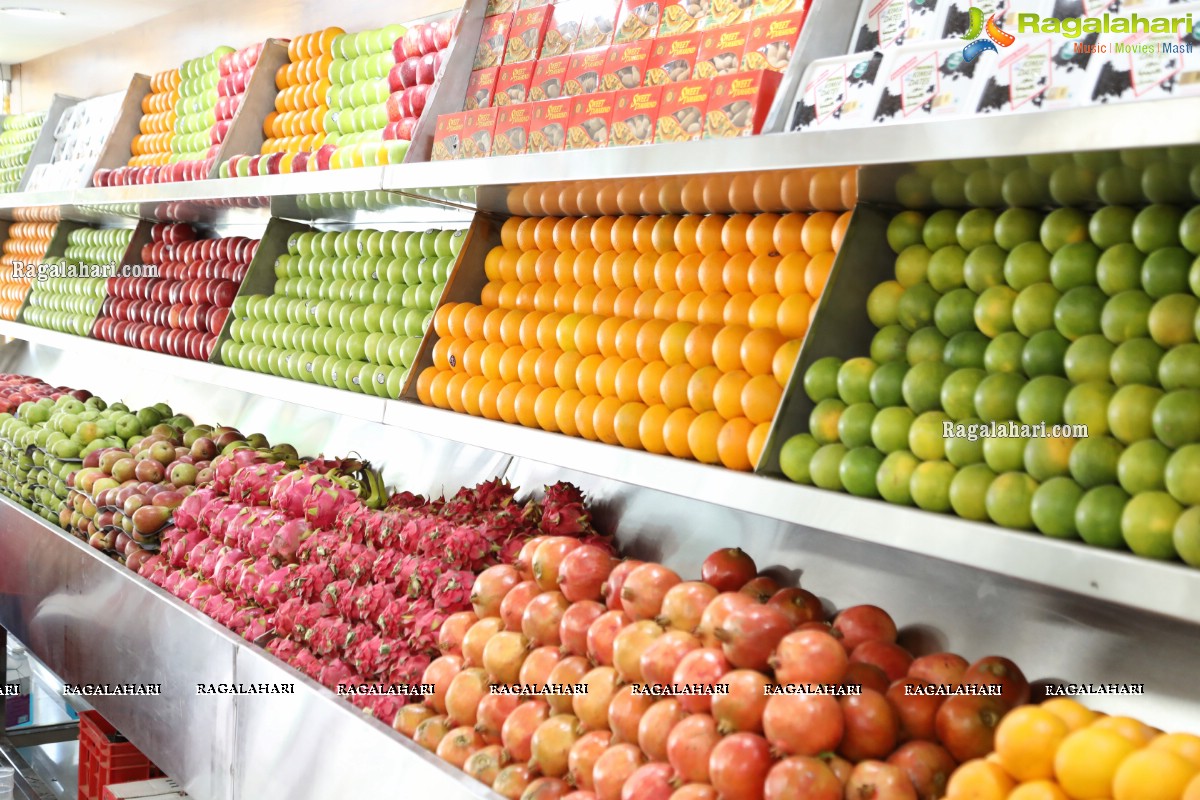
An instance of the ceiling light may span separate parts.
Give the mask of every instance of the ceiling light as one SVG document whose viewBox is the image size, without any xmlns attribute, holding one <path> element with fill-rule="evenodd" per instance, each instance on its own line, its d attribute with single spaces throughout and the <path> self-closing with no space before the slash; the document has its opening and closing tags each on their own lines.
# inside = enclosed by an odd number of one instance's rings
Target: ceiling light
<svg viewBox="0 0 1200 800">
<path fill-rule="evenodd" d="M 4 7 L 0 9 L 0 13 L 24 18 L 46 20 L 55 20 L 65 16 L 65 12 L 57 10 L 32 8 L 28 7 Z"/>
</svg>

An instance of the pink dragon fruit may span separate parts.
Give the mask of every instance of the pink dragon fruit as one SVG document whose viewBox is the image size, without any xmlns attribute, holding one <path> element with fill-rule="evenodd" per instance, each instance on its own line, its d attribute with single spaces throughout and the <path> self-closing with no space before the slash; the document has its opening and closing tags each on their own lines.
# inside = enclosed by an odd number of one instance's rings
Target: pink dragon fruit
<svg viewBox="0 0 1200 800">
<path fill-rule="evenodd" d="M 309 489 L 303 503 L 303 517 L 316 528 L 327 529 L 333 526 L 341 509 L 348 504 L 357 502 L 357 494 L 324 476 L 311 476 L 309 480 Z"/>
<path fill-rule="evenodd" d="M 377 550 L 386 550 L 391 548 L 391 542 L 394 535 L 392 526 L 395 515 L 385 513 L 373 512 L 367 520 L 364 532 L 364 541 Z"/>
<path fill-rule="evenodd" d="M 425 527 L 423 534 L 416 544 L 415 552 L 428 557 L 440 556 L 444 551 L 447 539 L 454 527 L 450 522 L 442 520 L 431 520 L 431 524 Z"/>
<path fill-rule="evenodd" d="M 299 568 L 295 565 L 288 565 L 275 570 L 262 579 L 255 593 L 254 598 L 259 605 L 268 609 L 275 609 L 288 597 L 299 594 L 302 578 L 299 574 Z"/>
<path fill-rule="evenodd" d="M 186 562 L 183 566 L 192 571 L 198 571 L 200 566 L 211 552 L 223 546 L 220 542 L 211 538 L 205 538 L 194 546 L 187 554 L 186 558 Z"/>
<path fill-rule="evenodd" d="M 245 507 L 239 504 L 230 504 L 221 509 L 215 520 L 209 524 L 210 537 L 231 545 L 237 541 L 234 535 L 229 529 Z"/>
<path fill-rule="evenodd" d="M 473 570 L 484 565 L 490 558 L 494 557 L 494 549 L 492 544 L 478 529 L 460 526 L 454 529 L 450 536 L 444 541 L 443 561 L 447 566 L 461 570 Z"/>
<path fill-rule="evenodd" d="M 317 621 L 305 637 L 305 642 L 316 655 L 328 655 L 341 652 L 351 643 L 351 625 L 337 616 L 326 616 Z"/>
<path fill-rule="evenodd" d="M 368 701 L 364 710 L 368 715 L 374 717 L 384 724 L 390 727 L 399 711 L 408 701 L 401 696 L 387 695 L 354 695 L 354 697 L 366 697 Z"/>
<path fill-rule="evenodd" d="M 269 506 L 271 490 L 278 479 L 293 469 L 283 461 L 267 464 L 261 463 L 239 469 L 231 480 L 229 493 L 232 500 L 250 506 Z"/>
<path fill-rule="evenodd" d="M 345 540 L 361 544 L 366 542 L 366 531 L 371 521 L 380 515 L 357 501 L 343 506 L 338 513 L 334 525 L 334 529 L 342 533 Z"/>
<path fill-rule="evenodd" d="M 189 553 L 203 541 L 210 541 L 203 531 L 194 530 L 176 538 L 169 545 L 163 542 L 163 551 L 167 552 L 171 566 L 177 569 L 187 566 Z"/>
<path fill-rule="evenodd" d="M 299 567 L 300 575 L 304 582 L 301 588 L 301 595 L 309 602 L 318 602 L 327 586 L 333 582 L 336 577 L 328 563 L 319 563 L 311 562 Z"/>
<path fill-rule="evenodd" d="M 215 565 L 212 577 L 213 582 L 224 592 L 232 591 L 232 587 L 227 584 L 230 572 L 242 561 L 249 561 L 245 553 L 237 549 L 229 549 L 222 554 Z M 237 570 L 236 576 L 240 577 L 241 570 Z M 238 582 L 234 579 L 234 585 Z"/>
<path fill-rule="evenodd" d="M 400 596 L 388 602 L 380 612 L 378 617 L 374 621 L 379 629 L 387 636 L 393 638 L 399 638 L 406 632 L 415 614 L 423 610 L 431 601 L 425 599 L 416 601 L 406 596 Z"/>
<path fill-rule="evenodd" d="M 302 485 L 307 475 L 302 471 L 293 471 L 281 477 L 272 487 L 270 502 L 272 508 L 286 514 L 291 517 L 303 517 L 303 502 L 305 492 Z"/>
<path fill-rule="evenodd" d="M 253 602 L 262 579 L 275 570 L 274 566 L 264 557 L 256 560 L 244 569 L 238 581 L 235 593 L 246 602 Z"/>
<path fill-rule="evenodd" d="M 343 542 L 337 533 L 323 532 L 305 539 L 298 552 L 298 559 L 301 564 L 317 561 L 323 561 L 329 558 Z"/>
<path fill-rule="evenodd" d="M 236 633 L 241 634 L 255 617 L 254 611 L 261 615 L 261 609 L 251 606 L 242 606 L 237 608 L 226 623 L 229 628 Z"/>
<path fill-rule="evenodd" d="M 407 589 L 410 596 L 416 598 L 430 595 L 442 571 L 442 566 L 440 562 L 431 558 L 424 558 L 419 561 L 408 582 Z"/>
<path fill-rule="evenodd" d="M 308 604 L 300 597 L 286 599 L 275 611 L 274 616 L 276 633 L 281 637 L 292 638 L 296 631 L 296 622 Z"/>
<path fill-rule="evenodd" d="M 201 609 L 206 614 L 219 623 L 228 627 L 231 620 L 237 609 L 235 601 L 222 594 L 214 594 L 207 599 Z"/>
<path fill-rule="evenodd" d="M 187 496 L 172 515 L 174 524 L 185 531 L 193 531 L 198 530 L 200 522 L 200 515 L 202 511 L 209 502 L 218 497 L 218 493 L 212 489 L 200 489 Z"/>
<path fill-rule="evenodd" d="M 276 637 L 269 642 L 266 646 L 266 650 L 276 657 L 285 662 L 289 662 L 302 648 L 302 646 L 288 639 Z"/>
<path fill-rule="evenodd" d="M 438 608 L 431 607 L 422 610 L 415 614 L 409 629 L 411 648 L 417 652 L 437 652 L 438 633 L 449 612 Z"/>
<path fill-rule="evenodd" d="M 201 563 L 198 571 L 206 579 L 211 580 L 214 576 L 216 567 L 219 562 L 230 549 L 224 545 L 219 545 L 208 552 Z"/>
<path fill-rule="evenodd" d="M 372 567 L 371 576 L 373 581 L 377 583 L 384 583 L 392 580 L 396 577 L 399 564 L 406 556 L 397 550 L 385 550 L 378 554 Z"/>
<path fill-rule="evenodd" d="M 427 654 L 414 652 L 408 650 L 394 659 L 387 674 L 387 682 L 394 686 L 415 686 L 420 684 L 425 670 L 431 662 L 431 658 Z M 415 701 L 416 697 L 409 698 Z"/>
<path fill-rule="evenodd" d="M 460 609 L 464 609 L 470 605 L 470 592 L 475 580 L 475 574 L 469 571 L 459 570 L 442 573 L 434 585 L 432 592 L 432 596 L 436 605 L 448 614 Z"/>
<path fill-rule="evenodd" d="M 552 536 L 577 536 L 594 532 L 581 490 L 572 484 L 564 482 L 545 487 L 545 496 L 542 502 L 542 514 L 539 526 L 542 534 Z"/>
<path fill-rule="evenodd" d="M 324 687 L 336 692 L 338 685 L 344 685 L 355 675 L 351 667 L 339 658 L 334 658 L 324 664 L 318 675 L 317 679 Z"/>
<path fill-rule="evenodd" d="M 432 518 L 423 518 L 408 520 L 395 531 L 394 542 L 394 548 L 402 553 L 416 555 L 419 551 L 420 541 L 427 531 L 431 529 L 435 522 Z"/>
<path fill-rule="evenodd" d="M 354 562 L 360 554 L 367 553 L 374 557 L 375 553 L 365 546 L 351 542 L 342 542 L 329 557 L 330 566 L 340 578 L 350 578 L 348 571 L 352 562 Z"/>
<path fill-rule="evenodd" d="M 163 582 L 162 587 L 167 591 L 177 596 L 177 588 L 182 581 L 187 577 L 187 573 L 180 570 L 176 570 L 168 574 Z"/>
<path fill-rule="evenodd" d="M 198 529 L 212 537 L 212 526 L 224 510 L 231 505 L 230 501 L 225 496 L 216 496 L 203 506 L 197 516 L 198 522 Z"/>
<path fill-rule="evenodd" d="M 513 536 L 502 542 L 497 555 L 497 562 L 503 564 L 514 564 L 523 548 L 529 539 L 523 536 Z"/>
<path fill-rule="evenodd" d="M 326 609 L 319 604 L 304 604 L 294 614 L 291 621 L 292 627 L 291 639 L 302 640 L 309 636 L 319 620 L 327 616 Z M 278 630 L 280 623 L 280 612 L 276 611 L 276 626 Z"/>
<path fill-rule="evenodd" d="M 204 581 L 199 584 L 192 593 L 188 595 L 187 602 L 197 609 L 201 609 L 208 598 L 215 594 L 218 594 L 218 589 L 210 582 Z"/>
<path fill-rule="evenodd" d="M 352 582 L 346 579 L 342 579 L 328 584 L 322 592 L 320 600 L 326 607 L 330 613 L 340 613 L 338 609 L 338 604 L 341 598 L 349 593 L 353 588 Z"/>
<path fill-rule="evenodd" d="M 226 455 L 219 456 L 212 461 L 211 466 L 214 472 L 214 479 L 211 487 L 222 494 L 228 494 L 230 490 L 232 481 L 238 471 L 256 464 L 271 462 L 277 460 L 274 455 L 247 448 L 243 448 Z"/>
<path fill-rule="evenodd" d="M 268 556 L 280 563 L 293 564 L 299 562 L 298 553 L 303 544 L 317 532 L 306 520 L 297 518 L 289 520 L 278 529 L 268 548 Z"/>
<path fill-rule="evenodd" d="M 387 506 L 387 510 L 402 509 L 416 509 L 424 507 L 428 505 L 428 500 L 424 497 L 408 491 L 393 493 L 390 497 Z"/>
<path fill-rule="evenodd" d="M 306 649 L 303 653 L 298 653 L 294 660 L 293 666 L 300 670 L 307 676 L 315 680 L 324 666 L 325 660 L 310 651 Z"/>
<path fill-rule="evenodd" d="M 158 564 L 146 577 L 151 582 L 160 587 L 163 587 L 167 578 L 173 572 L 170 566 L 165 560 L 161 560 Z"/>
<path fill-rule="evenodd" d="M 254 642 L 271 631 L 272 627 L 272 623 L 270 618 L 266 616 L 254 617 L 241 633 L 242 637 L 249 641 Z"/>
<path fill-rule="evenodd" d="M 156 570 L 167 563 L 165 558 L 161 553 L 147 557 L 141 564 L 138 569 L 138 574 L 143 577 L 147 577 Z"/>
<path fill-rule="evenodd" d="M 347 652 L 346 658 L 355 668 L 359 674 L 367 678 L 376 678 L 384 674 L 389 665 L 392 653 L 403 647 L 402 643 L 395 639 L 382 636 L 375 636 L 370 639 L 353 644 Z"/>
<path fill-rule="evenodd" d="M 401 590 L 407 593 L 409 585 L 417 571 L 418 567 L 426 560 L 418 555 L 404 555 L 396 564 L 392 571 L 394 580 L 401 588 Z"/>
<path fill-rule="evenodd" d="M 374 583 L 368 585 L 357 587 L 342 598 L 346 607 L 343 611 L 340 603 L 339 608 L 346 619 L 357 622 L 373 623 L 396 596 L 396 584 L 380 583 Z"/>
</svg>

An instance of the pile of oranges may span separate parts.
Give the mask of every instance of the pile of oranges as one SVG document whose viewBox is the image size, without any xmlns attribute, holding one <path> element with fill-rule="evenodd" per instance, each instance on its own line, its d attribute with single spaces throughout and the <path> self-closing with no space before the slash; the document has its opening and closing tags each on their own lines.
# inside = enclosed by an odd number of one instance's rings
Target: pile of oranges
<svg viewBox="0 0 1200 800">
<path fill-rule="evenodd" d="M 420 375 L 417 394 L 425 404 L 613 444 L 749 471 L 757 462 L 850 218 L 849 212 L 762 214 L 509 218 L 500 229 L 501 244 L 490 251 L 484 265 L 488 281 L 478 303 L 445 303 L 435 314 L 434 364 Z"/>
<path fill-rule="evenodd" d="M 1037 706 L 1022 706 L 1006 715 L 996 729 L 993 755 L 960 765 L 948 782 L 946 800 L 1086 800 L 1090 798 L 1111 798 L 1115 800 L 1200 800 L 1200 737 L 1187 734 L 1165 734 L 1130 717 L 1101 715 L 1068 698 L 1055 698 Z"/>
<path fill-rule="evenodd" d="M 169 163 L 177 119 L 176 106 L 180 96 L 181 75 L 177 68 L 155 74 L 151 80 L 151 92 L 142 99 L 142 117 L 139 124 L 139 134 L 133 138 L 131 148 L 132 156 L 127 165 L 131 167 L 161 166 Z"/>
<path fill-rule="evenodd" d="M 341 28 L 331 27 L 324 30 L 300 36 L 290 41 L 288 48 L 289 63 L 280 67 L 276 74 L 276 85 L 279 90 L 275 103 L 275 112 L 269 113 L 264 122 L 264 134 L 267 138 L 262 145 L 261 154 L 311 152 L 321 147 L 325 140 L 325 116 L 328 111 L 326 100 L 330 88 L 329 69 L 333 62 L 332 47 L 336 37 L 345 33 Z"/>
<path fill-rule="evenodd" d="M 32 281 L 26 276 L 30 265 L 36 265 L 41 263 L 57 228 L 57 222 L 18 221 L 11 224 L 8 229 L 8 237 L 4 240 L 0 257 L 0 319 L 15 320 Z"/>
</svg>

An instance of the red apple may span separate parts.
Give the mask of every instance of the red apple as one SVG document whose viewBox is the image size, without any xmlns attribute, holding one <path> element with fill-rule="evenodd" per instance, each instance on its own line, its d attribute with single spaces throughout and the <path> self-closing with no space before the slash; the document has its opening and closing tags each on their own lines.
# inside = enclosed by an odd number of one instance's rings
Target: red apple
<svg viewBox="0 0 1200 800">
<path fill-rule="evenodd" d="M 421 56 L 419 62 L 417 70 L 417 82 L 421 84 L 433 84 L 436 78 L 437 72 L 437 60 L 436 51 Z"/>
<path fill-rule="evenodd" d="M 220 334 L 230 313 L 230 309 L 226 307 L 213 306 L 206 315 L 204 329 L 213 334 Z"/>
<path fill-rule="evenodd" d="M 231 281 L 224 280 L 218 281 L 212 292 L 212 296 L 211 301 L 213 305 L 223 308 L 230 308 L 237 293 L 238 285 Z"/>
<path fill-rule="evenodd" d="M 418 120 L 414 117 L 407 117 L 398 122 L 397 134 L 396 139 L 411 141 Z"/>
<path fill-rule="evenodd" d="M 439 50 L 444 50 L 449 46 L 453 33 L 453 18 L 448 18 L 433 23 L 436 48 Z"/>
<path fill-rule="evenodd" d="M 318 170 L 326 170 L 330 169 L 330 162 L 332 155 L 337 149 L 337 145 L 327 144 L 319 148 L 315 154 L 317 161 Z"/>
<path fill-rule="evenodd" d="M 420 29 L 419 38 L 422 54 L 430 54 L 436 51 L 439 47 L 437 41 L 436 24 L 423 24 Z"/>
<path fill-rule="evenodd" d="M 413 25 L 407 29 L 405 34 L 396 44 L 393 49 L 398 46 L 401 49 L 399 55 L 404 57 L 404 58 L 417 57 L 423 54 L 421 47 L 421 25 Z M 401 61 L 399 56 L 395 60 Z"/>
<path fill-rule="evenodd" d="M 273 175 L 280 174 L 280 166 L 285 154 L 281 152 L 277 152 L 267 156 L 267 166 L 268 174 Z"/>
</svg>

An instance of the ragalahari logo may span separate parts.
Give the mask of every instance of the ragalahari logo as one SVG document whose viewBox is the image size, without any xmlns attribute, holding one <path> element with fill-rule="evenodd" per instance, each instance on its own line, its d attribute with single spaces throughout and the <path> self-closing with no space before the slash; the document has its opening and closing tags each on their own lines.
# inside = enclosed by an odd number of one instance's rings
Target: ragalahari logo
<svg viewBox="0 0 1200 800">
<path fill-rule="evenodd" d="M 989 16 L 985 24 L 983 11 L 977 7 L 972 7 L 969 12 L 970 26 L 968 32 L 961 38 L 972 42 L 963 49 L 963 56 L 966 62 L 972 62 L 985 51 L 998 52 L 997 45 L 1006 48 L 1012 45 L 1015 41 L 1015 37 L 1001 29 L 995 19 L 995 15 Z M 986 33 L 987 39 L 979 38 Z"/>
</svg>

